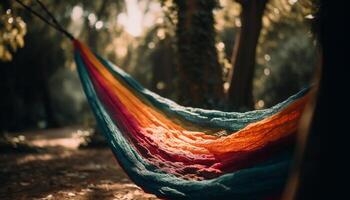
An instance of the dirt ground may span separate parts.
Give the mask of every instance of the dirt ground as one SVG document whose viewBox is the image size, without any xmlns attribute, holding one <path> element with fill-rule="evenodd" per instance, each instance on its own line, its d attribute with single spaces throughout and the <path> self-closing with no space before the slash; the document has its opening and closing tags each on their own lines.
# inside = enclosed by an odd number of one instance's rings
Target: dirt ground
<svg viewBox="0 0 350 200">
<path fill-rule="evenodd" d="M 15 199 L 75 199 L 79 200 L 88 199 L 137 199 L 141 200 L 150 199 L 158 199 L 153 195 L 144 193 L 141 189 L 131 182 L 116 161 L 109 148 L 81 149 L 77 148 L 82 140 L 79 136 L 79 130 L 74 128 L 61 129 L 21 133 L 31 144 L 42 147 L 42 151 L 38 153 L 0 153 L 0 200 Z"/>
</svg>

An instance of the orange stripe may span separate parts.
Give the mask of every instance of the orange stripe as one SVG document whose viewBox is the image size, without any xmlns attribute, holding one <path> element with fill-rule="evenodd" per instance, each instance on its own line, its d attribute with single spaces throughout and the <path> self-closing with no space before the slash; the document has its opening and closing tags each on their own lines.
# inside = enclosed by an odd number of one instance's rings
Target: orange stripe
<svg viewBox="0 0 350 200">
<path fill-rule="evenodd" d="M 82 51 L 97 70 L 105 79 L 115 95 L 117 96 L 128 111 L 138 122 L 146 136 L 151 138 L 157 142 L 161 148 L 169 149 L 180 153 L 205 154 L 222 154 L 230 152 L 243 151 L 253 151 L 262 148 L 269 143 L 288 136 L 294 132 L 297 128 L 299 118 L 308 99 L 309 95 L 303 97 L 290 105 L 284 110 L 261 121 L 251 124 L 234 134 L 228 136 L 220 137 L 209 135 L 204 133 L 205 129 L 199 128 L 198 132 L 188 130 L 180 124 L 176 123 L 166 116 L 141 100 L 118 80 L 114 78 L 112 74 L 108 71 L 90 51 L 87 47 L 80 43 Z"/>
</svg>

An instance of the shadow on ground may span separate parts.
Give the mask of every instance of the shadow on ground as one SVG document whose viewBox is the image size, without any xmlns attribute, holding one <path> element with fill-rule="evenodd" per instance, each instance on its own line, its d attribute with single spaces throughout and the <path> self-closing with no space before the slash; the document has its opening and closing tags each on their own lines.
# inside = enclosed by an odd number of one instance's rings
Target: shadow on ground
<svg viewBox="0 0 350 200">
<path fill-rule="evenodd" d="M 0 199 L 104 199 L 157 199 L 155 196 L 145 193 L 138 187 L 131 182 L 122 170 L 108 148 L 88 149 L 81 149 L 75 148 L 74 142 L 78 142 L 76 138 L 65 135 L 59 138 L 59 131 L 52 137 L 47 138 L 40 136 L 40 140 L 34 139 L 29 140 L 34 144 L 38 144 L 46 150 L 34 154 L 32 153 L 27 154 L 19 153 L 9 153 L 5 154 L 0 152 Z"/>
</svg>

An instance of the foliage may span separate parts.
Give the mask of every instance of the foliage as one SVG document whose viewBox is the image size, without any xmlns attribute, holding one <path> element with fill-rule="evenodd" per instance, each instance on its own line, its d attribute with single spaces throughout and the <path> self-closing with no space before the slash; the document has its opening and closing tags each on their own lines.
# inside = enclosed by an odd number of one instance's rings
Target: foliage
<svg viewBox="0 0 350 200">
<path fill-rule="evenodd" d="M 316 0 L 270 0 L 267 5 L 263 19 L 263 26 L 258 43 L 256 61 L 257 65 L 256 68 L 254 84 L 254 95 L 257 109 L 268 107 L 284 99 L 288 96 L 294 93 L 303 87 L 310 84 L 310 80 L 317 58 L 314 37 L 311 33 L 311 23 L 313 19 L 313 14 L 316 10 Z M 231 70 L 231 58 L 233 46 L 235 39 L 235 33 L 239 31 L 241 24 L 239 16 L 241 11 L 240 5 L 237 2 L 229 0 L 220 0 L 221 7 L 215 11 L 216 23 L 216 28 L 218 31 L 217 45 L 219 54 L 220 62 L 223 66 L 224 86 L 227 91 L 228 87 L 228 71 Z"/>
<path fill-rule="evenodd" d="M 11 9 L 5 9 L 0 3 L 0 12 L 6 14 L 0 15 L 0 61 L 11 61 L 13 57 L 13 53 L 15 53 L 16 52 L 18 48 L 22 48 L 24 45 L 24 37 L 26 33 L 27 29 L 26 30 L 26 25 L 22 19 L 21 17 L 17 16 L 14 15 Z"/>
<path fill-rule="evenodd" d="M 257 49 L 257 66 L 254 83 L 254 94 L 256 101 L 256 108 L 260 108 L 269 107 L 277 103 L 300 90 L 302 88 L 311 84 L 311 76 L 315 67 L 317 59 L 315 38 L 311 30 L 311 22 L 316 9 L 314 1 L 300 0 L 271 0 L 267 6 L 263 19 L 263 27 Z"/>
<path fill-rule="evenodd" d="M 288 33 L 294 36 L 290 37 L 284 37 L 282 35 L 275 32 L 271 32 L 267 35 L 265 43 L 271 45 L 271 47 L 266 48 L 263 60 L 257 64 L 257 69 L 254 83 L 255 85 L 255 96 L 257 100 L 256 108 L 269 107 L 285 99 L 292 94 L 297 92 L 302 88 L 312 84 L 311 82 L 312 76 L 317 60 L 316 48 L 314 39 L 310 32 L 305 28 L 298 24 L 299 28 L 291 30 L 289 26 L 284 23 L 280 23 L 277 28 L 283 32 L 287 29 Z"/>
<path fill-rule="evenodd" d="M 1 99 L 0 129 L 11 130 L 29 128 L 47 127 L 47 107 L 51 107 L 53 116 L 58 125 L 81 124 L 90 125 L 94 123 L 82 91 L 73 61 L 72 46 L 69 40 L 24 10 L 14 1 L 7 0 L 0 3 L 0 62 L 7 61 L 0 68 L 1 80 L 0 91 L 7 96 Z M 86 43 L 96 51 L 121 67 L 147 87 L 174 100 L 180 100 L 181 94 L 177 89 L 179 73 L 175 69 L 179 62 L 177 55 L 179 51 L 176 38 L 176 29 L 178 22 L 178 11 L 174 0 L 113 0 L 91 1 L 73 0 L 64 2 L 57 0 L 42 0 L 62 25 L 77 38 Z M 315 60 L 315 47 L 313 37 L 309 37 L 309 23 L 313 10 L 309 3 L 314 0 L 270 0 L 263 21 L 264 25 L 257 49 L 257 64 L 254 85 L 254 92 L 256 103 L 263 99 L 264 105 L 256 108 L 268 107 L 308 83 Z M 236 34 L 240 27 L 240 5 L 232 0 L 202 1 L 213 7 L 214 19 L 202 20 L 214 24 L 211 45 L 217 52 L 217 61 L 222 70 L 222 83 L 227 90 L 228 72 L 231 68 L 231 57 Z M 188 57 L 180 60 L 193 62 L 198 50 L 189 50 Z M 32 0 L 23 0 L 38 11 L 40 7 Z M 199 29 L 193 35 L 200 35 L 207 31 Z M 270 71 L 268 77 L 264 72 L 267 67 Z M 48 98 L 52 105 L 44 105 Z M 200 65 L 193 63 L 193 67 Z"/>
</svg>

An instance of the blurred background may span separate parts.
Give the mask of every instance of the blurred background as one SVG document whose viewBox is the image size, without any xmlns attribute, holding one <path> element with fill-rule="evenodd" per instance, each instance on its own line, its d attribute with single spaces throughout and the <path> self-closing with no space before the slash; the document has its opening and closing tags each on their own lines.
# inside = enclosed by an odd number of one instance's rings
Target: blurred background
<svg viewBox="0 0 350 200">
<path fill-rule="evenodd" d="M 244 111 L 268 108 L 282 101 L 312 83 L 320 58 L 312 24 L 317 10 L 317 0 L 101 0 L 97 1 L 79 0 L 62 1 L 58 0 L 41 0 L 65 29 L 100 55 L 119 66 L 147 88 L 182 105 L 210 109 L 218 109 L 228 111 Z M 73 57 L 73 46 L 69 39 L 24 9 L 14 0 L 1 0 L 0 6 L 0 199 L 156 199 L 155 196 L 145 193 L 131 182 L 116 163 L 97 127 L 94 117 L 90 109 L 81 85 Z M 24 4 L 43 14 L 37 0 L 22 0 Z"/>
<path fill-rule="evenodd" d="M 85 43 L 92 49 L 122 68 L 146 87 L 159 94 L 183 105 L 237 111 L 266 108 L 280 102 L 309 84 L 317 61 L 316 43 L 310 26 L 315 8 L 312 1 L 300 0 L 265 0 L 260 2 L 253 0 L 196 0 L 191 6 L 192 1 L 168 0 L 108 0 L 94 1 L 74 0 L 63 2 L 56 0 L 42 0 L 63 26 L 77 38 Z M 11 132 L 77 125 L 94 127 L 94 119 L 84 96 L 73 58 L 72 43 L 60 33 L 53 29 L 25 10 L 15 1 L 5 0 L 0 3 L 0 93 L 0 132 Z M 40 7 L 32 0 L 22 1 L 40 11 Z M 243 89 L 236 91 L 235 87 L 230 87 L 230 83 Z M 234 102 L 241 97 L 245 99 Z M 234 72 L 235 65 L 238 72 Z"/>
</svg>

